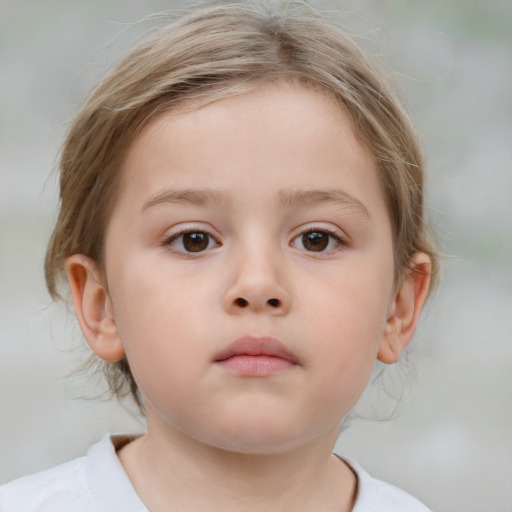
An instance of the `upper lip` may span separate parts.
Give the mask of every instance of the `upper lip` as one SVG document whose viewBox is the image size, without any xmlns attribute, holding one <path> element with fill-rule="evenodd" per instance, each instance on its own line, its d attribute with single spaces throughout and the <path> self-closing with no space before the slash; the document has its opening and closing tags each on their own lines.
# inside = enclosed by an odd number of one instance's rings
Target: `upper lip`
<svg viewBox="0 0 512 512">
<path fill-rule="evenodd" d="M 298 358 L 280 342 L 276 339 L 268 336 L 263 337 L 249 336 L 245 336 L 237 339 L 215 355 L 214 360 L 217 362 L 241 355 L 258 356 L 269 356 L 282 358 L 296 364 L 298 363 Z"/>
</svg>

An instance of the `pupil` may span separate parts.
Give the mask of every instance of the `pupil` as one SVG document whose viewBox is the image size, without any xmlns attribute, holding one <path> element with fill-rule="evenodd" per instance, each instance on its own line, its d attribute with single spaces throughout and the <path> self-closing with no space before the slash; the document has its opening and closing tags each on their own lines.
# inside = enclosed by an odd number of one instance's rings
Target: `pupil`
<svg viewBox="0 0 512 512">
<path fill-rule="evenodd" d="M 198 252 L 202 251 L 207 248 L 208 244 L 208 234 L 199 232 L 195 232 L 193 233 L 187 233 L 183 235 L 183 245 L 185 249 L 189 252 Z"/>
<path fill-rule="evenodd" d="M 303 244 L 306 249 L 311 251 L 315 251 L 319 252 L 324 250 L 327 247 L 329 240 L 328 236 L 324 233 L 318 232 L 310 232 L 304 234 L 302 238 Z"/>
</svg>

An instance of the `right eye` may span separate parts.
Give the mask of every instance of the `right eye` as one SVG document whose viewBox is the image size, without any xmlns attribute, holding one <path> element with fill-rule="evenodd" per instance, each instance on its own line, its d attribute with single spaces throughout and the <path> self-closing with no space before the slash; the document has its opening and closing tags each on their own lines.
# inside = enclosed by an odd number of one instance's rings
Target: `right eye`
<svg viewBox="0 0 512 512">
<path fill-rule="evenodd" d="M 179 252 L 188 253 L 200 253 L 217 246 L 218 244 L 209 234 L 203 231 L 195 230 L 191 230 L 172 234 L 164 243 L 164 244 Z"/>
<path fill-rule="evenodd" d="M 334 251 L 344 244 L 340 236 L 329 229 L 321 228 L 314 228 L 302 233 L 292 241 L 292 245 L 303 251 L 318 253 L 326 253 Z"/>
</svg>

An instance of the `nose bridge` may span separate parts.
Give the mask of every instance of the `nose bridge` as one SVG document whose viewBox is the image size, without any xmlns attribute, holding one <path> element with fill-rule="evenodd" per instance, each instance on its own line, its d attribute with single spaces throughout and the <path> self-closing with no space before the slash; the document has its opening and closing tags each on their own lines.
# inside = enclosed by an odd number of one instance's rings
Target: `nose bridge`
<svg viewBox="0 0 512 512">
<path fill-rule="evenodd" d="M 273 240 L 268 236 L 253 235 L 244 239 L 233 252 L 230 264 L 230 278 L 224 299 L 225 308 L 231 312 L 241 312 L 241 310 L 264 311 L 281 314 L 288 311 L 290 303 L 290 295 L 284 282 L 283 254 L 279 249 L 277 241 Z"/>
</svg>

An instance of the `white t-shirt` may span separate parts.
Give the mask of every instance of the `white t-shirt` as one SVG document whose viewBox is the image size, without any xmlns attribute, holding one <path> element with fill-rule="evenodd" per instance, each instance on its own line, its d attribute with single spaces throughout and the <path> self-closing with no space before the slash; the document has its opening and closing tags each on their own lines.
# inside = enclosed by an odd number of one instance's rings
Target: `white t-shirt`
<svg viewBox="0 0 512 512">
<path fill-rule="evenodd" d="M 91 446 L 86 456 L 74 460 L 37 474 L 20 478 L 0 487 L 0 512 L 149 512 L 136 493 L 117 456 L 116 451 L 132 439 L 128 436 L 113 436 L 107 435 L 99 442 Z M 373 478 L 354 461 L 346 460 L 357 476 L 358 484 L 357 500 L 352 512 L 429 512 L 427 508 L 417 500 L 405 492 L 391 485 Z"/>
</svg>

